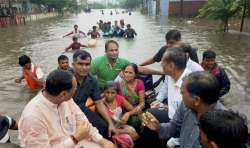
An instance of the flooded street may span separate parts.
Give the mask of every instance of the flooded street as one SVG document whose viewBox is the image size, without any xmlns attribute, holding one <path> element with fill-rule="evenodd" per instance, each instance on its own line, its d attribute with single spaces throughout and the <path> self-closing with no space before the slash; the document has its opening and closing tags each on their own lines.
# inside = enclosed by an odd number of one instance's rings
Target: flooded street
<svg viewBox="0 0 250 148">
<path fill-rule="evenodd" d="M 162 18 L 154 18 L 136 13 L 132 13 L 132 15 L 124 14 L 115 15 L 110 16 L 106 9 L 106 15 L 101 15 L 100 11 L 97 10 L 89 14 L 84 13 L 63 18 L 48 19 L 30 23 L 28 23 L 24 26 L 16 26 L 0 29 L 0 106 L 0 113 L 10 115 L 18 118 L 23 108 L 33 95 L 25 87 L 24 83 L 20 84 L 15 84 L 13 80 L 21 75 L 21 69 L 18 64 L 18 57 L 22 54 L 30 55 L 34 63 L 42 67 L 43 71 L 47 73 L 57 67 L 57 58 L 72 41 L 70 37 L 61 37 L 73 30 L 73 25 L 78 24 L 80 30 L 87 32 L 96 24 L 99 19 L 106 21 L 111 21 L 123 19 L 125 20 L 125 24 L 130 23 L 136 31 L 138 35 L 134 40 L 114 39 L 119 41 L 120 46 L 120 57 L 126 58 L 135 63 L 139 63 L 155 54 L 161 46 L 165 44 L 165 33 L 171 29 L 179 29 L 182 33 L 182 40 L 199 49 L 198 53 L 201 61 L 201 54 L 204 49 L 212 49 L 216 51 L 219 64 L 223 66 L 229 76 L 231 83 L 231 88 L 229 93 L 224 98 L 225 103 L 228 107 L 246 114 L 250 120 L 250 94 L 250 67 L 250 35 L 240 35 L 235 33 L 217 34 L 203 27 L 191 25 L 173 20 L 169 20 Z M 109 38 L 101 38 L 97 40 L 97 47 L 94 49 L 85 49 L 92 54 L 93 58 L 104 54 L 104 43 Z M 87 44 L 89 37 L 80 39 L 80 43 Z M 156 63 L 150 67 L 160 68 L 160 64 Z M 66 53 L 72 62 L 72 53 Z"/>
</svg>

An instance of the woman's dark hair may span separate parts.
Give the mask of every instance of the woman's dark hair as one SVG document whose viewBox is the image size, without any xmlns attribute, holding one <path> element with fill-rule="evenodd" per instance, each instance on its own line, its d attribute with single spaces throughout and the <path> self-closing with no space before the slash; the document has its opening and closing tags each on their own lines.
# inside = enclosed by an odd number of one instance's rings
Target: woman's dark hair
<svg viewBox="0 0 250 148">
<path fill-rule="evenodd" d="M 190 74 L 187 77 L 183 78 L 187 80 L 187 89 L 190 95 L 196 96 L 200 97 L 200 98 L 204 103 L 209 104 L 213 104 L 217 102 L 219 98 L 219 85 L 217 80 L 213 75 L 208 72 L 202 71 L 197 71 L 199 72 L 194 72 Z"/>
<path fill-rule="evenodd" d="M 107 42 L 106 40 L 105 47 L 105 51 L 109 50 L 108 49 L 109 44 L 112 43 L 116 44 L 119 49 L 119 45 L 118 42 L 117 42 L 114 40 L 108 40 Z"/>
<path fill-rule="evenodd" d="M 22 68 L 25 64 L 27 64 L 31 63 L 31 61 L 30 57 L 26 55 L 23 55 L 19 57 L 19 64 Z"/>
<path fill-rule="evenodd" d="M 138 75 L 139 71 L 138 73 L 138 66 L 134 63 L 130 63 L 126 65 L 121 69 L 124 70 L 129 66 L 131 66 L 133 69 L 135 73 L 135 75 Z"/>
<path fill-rule="evenodd" d="M 73 55 L 73 61 L 76 61 L 78 57 L 82 60 L 87 60 L 85 59 L 90 58 L 91 61 L 92 58 L 89 52 L 88 52 L 84 50 L 77 50 Z"/>
<path fill-rule="evenodd" d="M 117 92 L 117 83 L 114 81 L 107 81 L 106 85 L 104 86 L 104 90 L 111 88 L 114 88 Z"/>
<path fill-rule="evenodd" d="M 167 32 L 165 36 L 166 41 L 173 40 L 177 41 L 181 40 L 181 34 L 179 30 L 171 30 Z"/>
<path fill-rule="evenodd" d="M 68 57 L 65 55 L 60 55 L 58 58 L 58 62 L 62 61 L 63 60 L 68 60 Z"/>
<path fill-rule="evenodd" d="M 73 75 L 69 72 L 64 70 L 60 70 L 58 69 L 53 71 L 47 76 L 46 82 L 45 89 L 50 95 L 55 96 L 59 95 L 62 91 L 69 91 L 72 87 L 72 81 Z"/>
<path fill-rule="evenodd" d="M 209 141 L 212 141 L 217 144 L 219 148 L 246 148 L 246 145 L 248 137 L 248 131 L 247 122 L 245 116 L 239 115 L 239 114 L 232 111 L 220 110 L 216 111 L 213 111 L 202 114 L 199 120 L 200 129 L 204 132 L 207 137 Z"/>
<path fill-rule="evenodd" d="M 206 59 L 215 59 L 216 57 L 216 53 L 214 51 L 210 50 L 207 50 L 203 52 L 203 60 Z"/>
</svg>

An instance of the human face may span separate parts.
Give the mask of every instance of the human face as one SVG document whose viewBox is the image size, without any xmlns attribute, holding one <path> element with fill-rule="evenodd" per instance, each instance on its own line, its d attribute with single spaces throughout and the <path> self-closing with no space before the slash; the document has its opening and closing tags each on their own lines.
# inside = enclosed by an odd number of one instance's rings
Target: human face
<svg viewBox="0 0 250 148">
<path fill-rule="evenodd" d="M 67 70 L 69 67 L 69 63 L 68 59 L 64 59 L 66 60 L 60 60 L 58 64 L 59 64 L 59 68 L 63 70 Z"/>
<path fill-rule="evenodd" d="M 167 48 L 172 48 L 174 44 L 176 44 L 178 41 L 171 39 L 166 41 L 167 44 Z"/>
<path fill-rule="evenodd" d="M 132 66 L 130 65 L 126 67 L 123 73 L 124 73 L 124 78 L 126 82 L 134 81 L 135 79 L 135 75 L 136 75 L 134 70 Z"/>
<path fill-rule="evenodd" d="M 88 72 L 89 74 L 91 61 L 90 57 L 87 58 L 83 60 L 78 57 L 77 57 L 76 61 L 73 62 L 74 71 L 76 74 L 77 75 L 81 77 L 83 77 L 87 76 Z"/>
<path fill-rule="evenodd" d="M 78 26 L 74 26 L 74 29 L 77 30 L 78 28 Z"/>
<path fill-rule="evenodd" d="M 185 105 L 190 108 L 193 109 L 194 109 L 194 104 L 195 98 L 194 100 L 193 96 L 191 96 L 187 89 L 187 86 L 188 80 L 184 80 L 182 83 L 181 89 L 182 99 Z"/>
<path fill-rule="evenodd" d="M 161 63 L 162 68 L 164 73 L 167 75 L 171 75 L 173 70 L 173 63 L 169 63 L 168 61 L 167 52 L 165 52 L 162 58 Z"/>
<path fill-rule="evenodd" d="M 29 70 L 31 70 L 31 63 L 26 63 L 28 64 L 25 64 L 23 68 Z"/>
<path fill-rule="evenodd" d="M 104 92 L 105 100 L 108 102 L 113 102 L 117 94 L 116 90 L 114 89 L 116 88 L 111 88 L 113 87 L 106 89 Z"/>
<path fill-rule="evenodd" d="M 77 87 L 77 82 L 75 77 L 73 77 L 72 80 L 72 88 L 70 90 L 66 91 L 64 91 L 63 96 L 63 101 L 67 101 L 71 99 L 74 95 L 76 91 Z"/>
<path fill-rule="evenodd" d="M 107 57 L 114 60 L 118 58 L 119 52 L 118 46 L 114 43 L 109 43 L 108 47 L 107 48 L 106 53 Z"/>
<path fill-rule="evenodd" d="M 203 62 L 205 70 L 213 70 L 211 69 L 215 66 L 216 62 L 214 58 L 210 59 L 205 59 L 207 58 L 203 59 Z"/>
</svg>

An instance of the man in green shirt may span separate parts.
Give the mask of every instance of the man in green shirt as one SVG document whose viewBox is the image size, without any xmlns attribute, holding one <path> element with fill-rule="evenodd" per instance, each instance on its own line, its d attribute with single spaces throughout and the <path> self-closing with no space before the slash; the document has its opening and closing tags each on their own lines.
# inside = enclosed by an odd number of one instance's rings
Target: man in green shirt
<svg viewBox="0 0 250 148">
<path fill-rule="evenodd" d="M 119 57 L 119 45 L 116 41 L 112 40 L 108 40 L 105 44 L 105 53 L 107 53 L 103 56 L 98 57 L 93 60 L 91 64 L 91 74 L 97 76 L 99 86 L 102 88 L 106 85 L 106 82 L 111 80 L 115 80 L 121 71 L 123 67 L 130 63 L 128 60 L 124 59 Z M 163 73 L 159 71 L 154 70 L 139 66 L 139 72 L 143 74 L 153 74 L 162 75 Z"/>
</svg>

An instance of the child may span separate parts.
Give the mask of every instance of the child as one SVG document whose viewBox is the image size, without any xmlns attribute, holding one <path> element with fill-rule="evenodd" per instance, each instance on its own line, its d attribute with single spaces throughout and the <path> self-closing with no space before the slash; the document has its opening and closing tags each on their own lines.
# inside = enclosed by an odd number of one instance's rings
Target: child
<svg viewBox="0 0 250 148">
<path fill-rule="evenodd" d="M 22 79 L 25 79 L 30 90 L 38 90 L 42 88 L 43 88 L 43 86 L 44 74 L 40 68 L 35 65 L 36 64 L 31 63 L 31 61 L 30 57 L 26 55 L 23 55 L 19 57 L 19 65 L 23 68 L 22 71 L 23 73 L 21 77 L 16 79 L 15 82 L 17 83 L 21 83 Z"/>
<path fill-rule="evenodd" d="M 58 58 L 58 69 L 66 70 L 72 73 L 73 73 L 73 69 L 69 66 L 69 60 L 67 56 L 65 55 L 60 55 Z"/>
<path fill-rule="evenodd" d="M 7 116 L 0 115 L 0 143 L 10 143 L 10 137 L 8 133 L 8 131 L 9 129 L 16 130 L 18 129 L 18 126 L 15 120 Z"/>
<path fill-rule="evenodd" d="M 124 116 L 126 116 L 130 114 L 130 110 L 131 111 L 134 109 L 132 105 L 123 97 L 119 95 L 117 95 L 117 85 L 115 82 L 111 81 L 109 81 L 104 89 L 104 103 L 106 107 L 108 114 L 112 119 L 116 126 L 119 134 L 126 134 L 130 135 L 133 140 L 135 140 L 139 138 L 139 136 L 133 127 L 129 126 L 124 124 L 123 120 Z M 126 109 L 129 112 L 127 112 L 123 115 L 122 116 L 123 109 L 122 111 L 122 107 Z"/>
<path fill-rule="evenodd" d="M 66 52 L 70 49 L 74 50 L 72 51 L 78 50 L 82 47 L 86 48 L 89 47 L 78 42 L 78 38 L 77 37 L 73 37 L 72 40 L 73 40 L 73 44 L 72 42 L 66 49 L 65 47 L 65 52 Z"/>
</svg>

